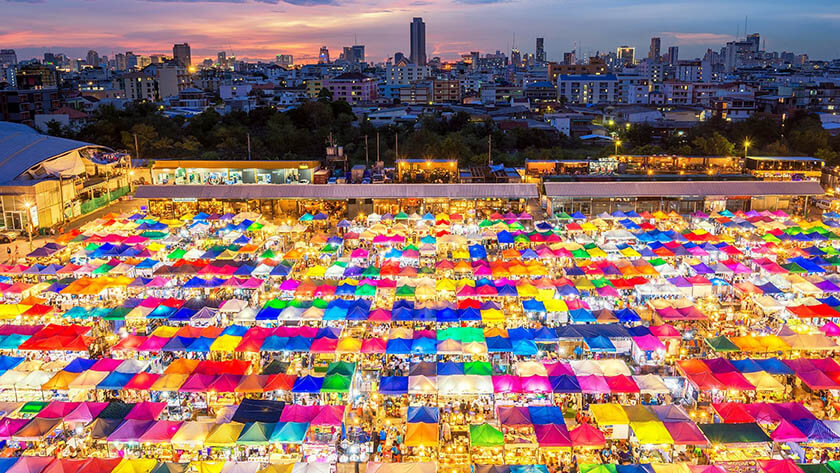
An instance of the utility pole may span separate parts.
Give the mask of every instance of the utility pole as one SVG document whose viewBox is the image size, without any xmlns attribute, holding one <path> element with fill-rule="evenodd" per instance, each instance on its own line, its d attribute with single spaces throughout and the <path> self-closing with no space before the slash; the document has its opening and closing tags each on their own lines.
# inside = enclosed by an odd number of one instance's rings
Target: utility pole
<svg viewBox="0 0 840 473">
<path fill-rule="evenodd" d="M 377 130 L 376 139 L 376 146 L 377 160 L 377 164 L 380 160 L 380 135 L 378 131 Z"/>
<path fill-rule="evenodd" d="M 134 139 L 135 149 L 135 154 L 138 160 L 139 159 L 140 159 L 139 147 L 138 142 L 138 137 L 136 133 L 133 134 Z"/>
<path fill-rule="evenodd" d="M 369 165 L 369 156 L 368 139 L 368 135 L 364 135 L 365 143 L 365 151 L 366 165 L 366 169 Z"/>
<path fill-rule="evenodd" d="M 492 135 L 488 133 L 488 166 L 492 166 Z"/>
<path fill-rule="evenodd" d="M 398 148 L 398 130 L 395 134 L 395 161 L 399 159 Z"/>
<path fill-rule="evenodd" d="M 61 212 L 61 216 L 62 226 L 66 222 L 65 205 L 64 199 L 63 184 L 63 177 L 60 171 L 59 173 L 59 190 L 60 198 Z"/>
<path fill-rule="evenodd" d="M 251 159 L 251 148 L 250 133 L 247 133 L 247 142 L 248 158 L 249 162 Z"/>
</svg>

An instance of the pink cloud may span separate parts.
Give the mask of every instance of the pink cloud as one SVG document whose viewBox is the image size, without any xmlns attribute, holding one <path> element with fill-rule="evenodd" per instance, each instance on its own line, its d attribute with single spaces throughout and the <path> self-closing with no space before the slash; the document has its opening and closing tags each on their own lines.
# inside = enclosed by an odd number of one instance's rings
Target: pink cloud
<svg viewBox="0 0 840 473">
<path fill-rule="evenodd" d="M 660 36 L 668 38 L 672 38 L 676 41 L 678 45 L 695 45 L 718 44 L 726 43 L 735 39 L 733 35 L 713 33 L 672 32 L 661 32 Z"/>
</svg>

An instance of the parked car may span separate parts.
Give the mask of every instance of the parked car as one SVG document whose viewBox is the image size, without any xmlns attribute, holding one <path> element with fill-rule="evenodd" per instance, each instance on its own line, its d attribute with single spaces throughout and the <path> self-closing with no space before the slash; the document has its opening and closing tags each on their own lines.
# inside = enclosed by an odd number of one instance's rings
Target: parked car
<svg viewBox="0 0 840 473">
<path fill-rule="evenodd" d="M 10 231 L 0 231 L 0 244 L 10 243 L 13 241 L 18 237 L 18 233 L 14 231 L 8 230 Z"/>
</svg>

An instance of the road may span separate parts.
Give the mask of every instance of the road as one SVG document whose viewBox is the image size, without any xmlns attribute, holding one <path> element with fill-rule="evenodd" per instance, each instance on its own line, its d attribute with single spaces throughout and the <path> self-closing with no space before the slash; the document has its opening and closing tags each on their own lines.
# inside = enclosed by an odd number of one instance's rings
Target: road
<svg viewBox="0 0 840 473">
<path fill-rule="evenodd" d="M 118 200 L 105 207 L 99 209 L 89 214 L 74 220 L 65 226 L 65 232 L 78 228 L 111 212 L 118 214 L 126 213 L 130 211 L 139 210 L 140 207 L 148 204 L 147 199 L 134 199 L 132 200 Z M 30 252 L 30 248 L 28 239 L 24 237 L 20 237 L 12 243 L 6 244 L 0 244 L 0 261 L 4 264 L 13 264 Z M 32 239 L 32 249 L 38 248 L 54 239 L 50 236 L 37 236 Z"/>
</svg>

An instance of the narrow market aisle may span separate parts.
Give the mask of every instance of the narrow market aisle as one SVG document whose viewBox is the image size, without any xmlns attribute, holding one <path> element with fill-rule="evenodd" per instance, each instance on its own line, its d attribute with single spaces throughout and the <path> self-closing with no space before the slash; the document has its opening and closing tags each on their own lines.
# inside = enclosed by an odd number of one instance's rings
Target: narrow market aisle
<svg viewBox="0 0 840 473">
<path fill-rule="evenodd" d="M 4 264 L 11 264 L 26 256 L 32 249 L 40 247 L 54 240 L 54 236 L 33 236 L 31 248 L 28 239 L 24 236 L 19 236 L 15 241 L 5 244 L 0 244 L 0 261 Z M 148 205 L 147 199 L 132 199 L 130 200 L 120 200 L 77 219 L 67 224 L 64 230 L 65 232 L 79 228 L 91 221 L 95 220 L 111 212 L 119 214 L 123 214 L 139 208 Z"/>
</svg>

